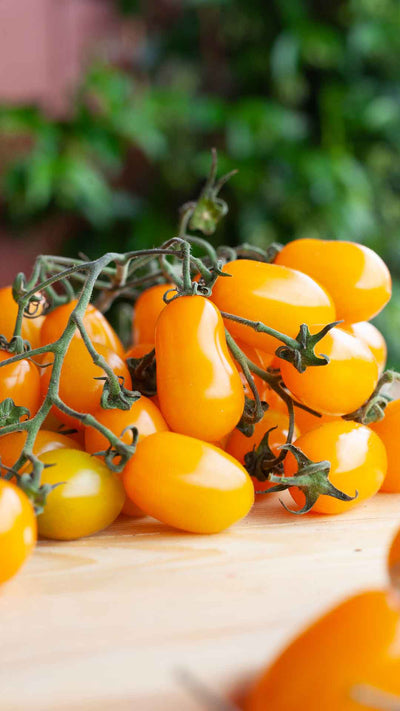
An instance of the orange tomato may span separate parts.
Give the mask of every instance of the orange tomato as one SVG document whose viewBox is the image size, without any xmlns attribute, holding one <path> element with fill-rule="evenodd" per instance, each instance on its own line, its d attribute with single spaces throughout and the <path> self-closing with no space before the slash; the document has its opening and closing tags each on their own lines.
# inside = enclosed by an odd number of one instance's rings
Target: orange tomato
<svg viewBox="0 0 400 711">
<path fill-rule="evenodd" d="M 296 269 L 310 276 L 323 286 L 331 294 L 336 307 L 337 319 L 342 319 L 350 323 L 369 320 L 380 312 L 389 300 L 391 295 L 391 279 L 389 271 L 382 259 L 372 250 L 360 244 L 345 241 L 310 239 L 298 239 L 287 244 L 276 257 L 275 264 Z"/>
<path fill-rule="evenodd" d="M 0 334 L 5 336 L 8 341 L 12 338 L 17 317 L 18 311 L 17 303 L 13 299 L 11 286 L 7 286 L 0 289 Z M 30 343 L 32 349 L 40 346 L 40 330 L 44 320 L 44 316 L 39 316 L 35 318 L 24 317 L 23 320 L 21 332 L 22 337 Z"/>
<path fill-rule="evenodd" d="M 103 314 L 91 304 L 89 304 L 83 318 L 83 322 L 90 339 L 94 343 L 105 346 L 124 358 L 124 348 L 118 336 Z M 40 332 L 40 340 L 42 346 L 55 342 L 61 336 L 67 325 L 70 316 L 77 304 L 77 299 L 65 304 L 57 307 L 46 316 Z M 82 339 L 80 334 L 77 329 L 73 338 Z"/>
<path fill-rule="evenodd" d="M 39 409 L 41 403 L 40 384 L 40 376 L 38 368 L 33 362 L 28 359 L 23 359 L 14 363 L 0 367 L 0 403 L 7 398 L 11 398 L 16 405 L 26 407 L 30 413 L 30 417 L 33 417 Z M 6 361 L 14 355 L 0 350 L 0 364 Z"/>
<path fill-rule="evenodd" d="M 335 321 L 335 309 L 331 298 L 326 291 L 310 277 L 287 267 L 249 260 L 239 260 L 225 264 L 222 270 L 232 276 L 218 278 L 214 286 L 211 299 L 221 311 L 227 312 L 255 322 L 259 321 L 293 338 L 297 336 L 301 324 L 305 323 L 311 326 L 321 323 L 325 324 Z M 256 332 L 253 328 L 227 319 L 226 325 L 232 336 L 251 346 L 273 355 L 282 343 L 270 335 Z"/>
<path fill-rule="evenodd" d="M 381 332 L 371 323 L 365 321 L 347 325 L 347 323 L 341 327 L 367 344 L 375 358 L 378 364 L 379 374 L 381 374 L 385 369 L 387 357 L 387 347 L 386 342 Z"/>
<path fill-rule="evenodd" d="M 318 412 L 329 415 L 342 415 L 350 413 L 358 409 L 371 395 L 378 381 L 378 367 L 375 359 L 366 344 L 343 330 L 339 328 L 332 328 L 315 347 L 315 353 L 327 355 L 330 360 L 328 364 L 320 366 L 310 366 L 303 373 L 299 373 L 292 364 L 282 359 L 281 368 L 282 378 L 286 386 L 294 396 L 304 404 Z"/>
<path fill-rule="evenodd" d="M 242 414 L 244 406 L 244 393 L 241 380 L 227 346 L 222 318 L 217 308 L 207 299 L 201 296 L 185 296 L 172 301 L 160 315 L 156 329 L 157 390 L 161 410 L 170 428 L 176 432 L 212 442 L 219 440 L 236 426 Z"/>
<path fill-rule="evenodd" d="M 33 453 L 38 457 L 45 452 L 61 448 L 68 448 L 83 449 L 79 444 L 70 437 L 55 432 L 44 430 L 40 430 L 37 435 L 33 448 Z M 11 467 L 17 462 L 26 441 L 27 433 L 22 431 L 0 436 L 0 453 L 1 463 L 7 467 Z"/>
<path fill-rule="evenodd" d="M 350 598 L 325 614 L 290 643 L 256 682 L 250 693 L 245 707 L 246 711 L 328 711 L 357 711 L 388 708 L 382 698 L 382 705 L 377 700 L 379 694 L 400 694 L 400 657 L 398 643 L 400 632 L 400 619 L 397 611 L 391 606 L 386 594 L 380 591 L 368 591 Z M 328 679 L 326 670 L 330 670 Z M 360 701 L 355 700 L 358 694 Z M 360 697 L 363 693 L 364 702 Z"/>
<path fill-rule="evenodd" d="M 171 284 L 159 284 L 147 289 L 140 295 L 135 304 L 134 309 L 132 329 L 133 339 L 134 346 L 140 343 L 147 343 L 154 344 L 155 340 L 155 329 L 157 320 L 160 314 L 164 309 L 166 305 L 163 299 L 164 294 L 175 286 Z"/>
<path fill-rule="evenodd" d="M 132 358 L 141 358 L 150 353 L 154 348 L 154 344 L 141 343 L 131 346 L 125 354 L 125 359 Z"/>
<path fill-rule="evenodd" d="M 400 398 L 391 402 L 389 402 L 385 410 L 385 415 L 383 419 L 370 425 L 371 429 L 379 435 L 386 448 L 388 459 L 388 468 L 387 473 L 381 488 L 382 491 L 396 493 L 400 493 L 400 471 L 399 467 L 400 459 Z"/>
<path fill-rule="evenodd" d="M 322 415 L 319 417 L 312 414 L 304 410 L 299 407 L 295 407 L 295 421 L 298 428 L 301 434 L 302 434 L 318 427 L 328 422 L 334 421 L 335 417 L 328 415 Z"/>
<path fill-rule="evenodd" d="M 32 505 L 23 491 L 10 482 L 0 479 L 0 583 L 5 582 L 15 575 L 30 555 L 35 545 L 37 537 L 37 530 L 36 519 Z"/>
<path fill-rule="evenodd" d="M 344 501 L 325 495 L 320 495 L 312 509 L 313 513 L 336 514 L 346 511 L 372 496 L 379 490 L 386 475 L 387 459 L 385 448 L 379 437 L 369 428 L 359 424 L 342 420 L 337 420 L 323 425 L 302 435 L 296 440 L 295 445 L 313 462 L 328 460 L 331 464 L 329 480 L 335 487 L 349 496 L 354 496 L 358 490 L 358 495 L 353 501 Z M 288 453 L 284 465 L 285 475 L 291 477 L 297 472 L 297 464 L 293 455 Z M 291 487 L 290 492 L 294 500 L 302 507 L 305 501 L 304 493 L 296 487 Z"/>
</svg>

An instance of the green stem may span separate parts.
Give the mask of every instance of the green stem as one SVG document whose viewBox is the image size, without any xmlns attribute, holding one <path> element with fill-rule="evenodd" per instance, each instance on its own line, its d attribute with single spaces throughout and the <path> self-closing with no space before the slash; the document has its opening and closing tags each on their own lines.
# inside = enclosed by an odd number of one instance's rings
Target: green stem
<svg viewBox="0 0 400 711">
<path fill-rule="evenodd" d="M 266 325 L 260 321 L 253 321 L 236 315 L 221 311 L 221 315 L 226 319 L 231 320 L 242 325 L 248 326 L 257 332 L 267 334 L 279 340 L 289 347 L 295 350 L 299 350 L 299 344 L 297 340 L 290 337 L 285 334 L 274 329 Z"/>
</svg>

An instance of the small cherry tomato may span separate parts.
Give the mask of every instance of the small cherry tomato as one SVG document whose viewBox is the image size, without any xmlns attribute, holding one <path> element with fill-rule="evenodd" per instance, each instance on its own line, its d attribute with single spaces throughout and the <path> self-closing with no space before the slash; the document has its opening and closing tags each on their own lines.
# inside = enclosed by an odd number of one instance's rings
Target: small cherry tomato
<svg viewBox="0 0 400 711">
<path fill-rule="evenodd" d="M 37 534 L 37 528 L 36 519 L 32 505 L 23 491 L 10 482 L 0 479 L 0 583 L 5 582 L 15 575 L 31 554 L 36 542 Z"/>
<path fill-rule="evenodd" d="M 298 335 L 301 324 L 305 323 L 311 326 L 321 323 L 325 324 L 335 321 L 335 310 L 331 298 L 323 288 L 308 276 L 287 267 L 249 260 L 239 260 L 225 264 L 222 270 L 232 276 L 218 278 L 213 288 L 212 300 L 220 310 L 256 322 L 260 321 L 264 324 L 294 338 Z M 249 326 L 226 319 L 226 325 L 231 334 L 245 343 L 273 355 L 282 342 L 264 333 L 259 333 Z"/>
<path fill-rule="evenodd" d="M 381 488 L 382 491 L 394 493 L 400 493 L 400 398 L 388 403 L 385 410 L 385 415 L 383 419 L 370 425 L 371 429 L 379 435 L 386 448 L 388 459 L 388 468 L 386 476 Z"/>
<path fill-rule="evenodd" d="M 161 314 L 156 329 L 157 392 L 162 413 L 172 430 L 208 441 L 217 441 L 234 429 L 240 419 L 244 406 L 244 392 L 240 377 L 226 343 L 223 322 L 218 309 L 208 300 L 201 296 L 184 296 L 173 300 Z"/>
<path fill-rule="evenodd" d="M 387 357 L 387 347 L 385 339 L 379 330 L 371 323 L 365 321 L 347 325 L 340 326 L 344 329 L 367 344 L 375 358 L 378 364 L 379 374 L 383 372 L 385 368 Z"/>
<path fill-rule="evenodd" d="M 129 348 L 125 355 L 125 361 L 129 358 L 141 358 L 150 353 L 154 348 L 154 344 L 142 343 L 134 345 Z"/>
<path fill-rule="evenodd" d="M 339 416 L 353 412 L 366 402 L 376 386 L 378 379 L 378 367 L 375 359 L 370 350 L 364 342 L 339 328 L 332 328 L 315 347 L 315 353 L 319 355 L 323 354 L 329 357 L 329 363 L 325 365 L 308 367 L 302 374 L 290 363 L 282 359 L 281 372 L 284 383 L 294 396 L 304 404 L 320 413 Z"/>
<path fill-rule="evenodd" d="M 250 693 L 245 706 L 246 711 L 367 711 L 371 709 L 398 708 L 387 705 L 388 694 L 400 694 L 400 656 L 397 642 L 399 634 L 399 614 L 392 606 L 384 591 L 368 591 L 350 598 L 329 611 L 291 642 L 259 678 Z M 332 672 L 327 679 L 327 669 Z M 381 694 L 381 704 L 378 700 Z"/>
<path fill-rule="evenodd" d="M 99 366 L 95 365 L 82 339 L 73 339 L 65 355 L 61 370 L 59 389 L 59 394 L 62 400 L 70 407 L 81 413 L 92 413 L 100 407 L 100 401 L 105 381 L 96 379 L 104 377 L 104 372 Z M 118 355 L 100 344 L 95 343 L 96 351 L 103 356 L 116 375 L 122 377 L 126 388 L 131 390 L 132 382 L 126 364 Z M 66 414 L 57 408 L 54 408 L 55 414 L 61 421 L 78 429 L 83 429 L 82 423 Z M 44 369 L 41 380 L 41 385 L 43 396 L 47 392 L 51 376 L 52 366 Z"/>
<path fill-rule="evenodd" d="M 61 448 L 68 448 L 83 449 L 79 444 L 70 437 L 52 431 L 40 430 L 37 435 L 33 448 L 33 453 L 38 457 L 45 452 Z M 8 434 L 0 437 L 0 457 L 2 465 L 12 467 L 17 461 L 20 455 L 26 440 L 27 433 L 23 431 Z"/>
<path fill-rule="evenodd" d="M 89 337 L 93 343 L 100 344 L 117 353 L 120 357 L 124 357 L 124 348 L 118 336 L 103 314 L 91 304 L 89 304 L 83 318 L 83 322 Z M 55 342 L 61 336 L 67 325 L 70 316 L 77 304 L 77 299 L 65 304 L 57 307 L 46 316 L 40 332 L 40 337 L 41 345 L 46 345 Z M 73 338 L 81 339 L 80 333 L 76 330 Z"/>
<path fill-rule="evenodd" d="M 18 311 L 18 307 L 12 296 L 12 287 L 8 286 L 0 289 L 0 335 L 3 335 L 8 341 L 12 338 L 17 317 Z M 40 346 L 40 332 L 44 319 L 43 315 L 35 318 L 23 317 L 21 333 L 23 339 L 29 341 L 32 349 Z"/>
<path fill-rule="evenodd" d="M 14 363 L 0 367 L 0 403 L 7 398 L 11 398 L 16 405 L 26 407 L 30 413 L 30 417 L 33 417 L 39 409 L 41 403 L 40 380 L 40 375 L 38 367 L 29 359 L 23 359 Z M 4 351 L 0 351 L 0 362 L 3 363 L 14 355 Z"/>
<path fill-rule="evenodd" d="M 232 457 L 212 445 L 193 438 L 171 432 L 163 432 L 148 436 L 140 442 L 135 454 L 125 467 L 124 476 L 124 485 L 128 496 L 146 513 L 173 527 L 195 533 L 216 533 L 225 529 L 246 515 L 252 506 L 254 499 L 254 490 L 250 478 L 244 468 Z"/>
<path fill-rule="evenodd" d="M 295 445 L 313 462 L 328 460 L 331 465 L 329 480 L 335 487 L 349 496 L 354 496 L 358 490 L 358 495 L 353 501 L 344 501 L 325 495 L 320 495 L 312 509 L 313 512 L 327 514 L 337 514 L 348 510 L 374 495 L 380 488 L 386 474 L 387 464 L 387 458 L 385 448 L 379 437 L 368 427 L 352 422 L 338 420 L 323 425 L 302 435 L 296 440 Z M 285 476 L 293 476 L 297 471 L 297 465 L 293 455 L 289 452 L 284 463 Z M 304 494 L 296 486 L 289 490 L 296 503 L 303 506 L 305 501 Z"/>
<path fill-rule="evenodd" d="M 155 329 L 157 320 L 160 314 L 164 309 L 166 305 L 163 298 L 167 291 L 175 287 L 171 284 L 160 284 L 149 288 L 142 293 L 137 300 L 134 307 L 132 330 L 134 344 L 148 343 L 155 344 Z"/>
<path fill-rule="evenodd" d="M 122 484 L 118 478 L 103 462 L 87 453 L 73 449 L 65 448 L 46 452 L 39 459 L 45 464 L 52 465 L 42 471 L 42 484 L 58 485 L 49 493 L 43 513 L 38 516 L 38 524 L 39 534 L 43 537 L 58 540 L 72 540 L 93 534 L 109 526 L 117 517 L 121 511 L 125 498 Z"/>
<path fill-rule="evenodd" d="M 342 319 L 350 323 L 369 320 L 380 312 L 389 300 L 391 295 L 391 279 L 389 271 L 382 259 L 372 250 L 360 244 L 344 241 L 311 239 L 307 238 L 293 241 L 287 244 L 277 256 L 275 263 L 299 270 L 313 278 L 329 292 L 335 303 L 338 321 Z"/>
</svg>

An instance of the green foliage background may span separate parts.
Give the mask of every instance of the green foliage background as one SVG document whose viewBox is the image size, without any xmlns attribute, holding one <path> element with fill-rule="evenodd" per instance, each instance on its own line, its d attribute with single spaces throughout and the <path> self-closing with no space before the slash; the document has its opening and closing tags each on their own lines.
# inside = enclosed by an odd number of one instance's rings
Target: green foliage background
<svg viewBox="0 0 400 711">
<path fill-rule="evenodd" d="M 3 107 L 0 113 L 0 130 L 31 136 L 31 148 L 8 166 L 3 179 L 3 220 L 20 226 L 57 212 L 77 216 L 67 252 L 97 254 L 106 249 L 125 249 L 157 244 L 175 232 L 178 205 L 195 196 L 208 167 L 210 146 L 218 146 L 221 171 L 237 167 L 240 172 L 223 192 L 232 209 L 216 239 L 232 243 L 246 241 L 260 245 L 307 236 L 358 240 L 376 249 L 387 261 L 395 278 L 395 298 L 378 321 L 389 341 L 392 365 L 400 365 L 400 198 L 400 3 L 396 0 L 348 0 L 344 2 L 285 0 L 119 0 L 120 12 L 142 21 L 144 39 L 123 66 L 94 65 L 83 78 L 69 119 L 54 121 L 36 109 Z"/>
</svg>

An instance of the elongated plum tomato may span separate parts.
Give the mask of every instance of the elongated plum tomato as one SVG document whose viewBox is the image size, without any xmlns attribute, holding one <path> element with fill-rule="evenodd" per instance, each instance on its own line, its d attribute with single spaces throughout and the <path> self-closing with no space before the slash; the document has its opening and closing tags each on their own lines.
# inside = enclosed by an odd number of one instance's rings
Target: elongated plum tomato
<svg viewBox="0 0 400 711">
<path fill-rule="evenodd" d="M 275 261 L 276 265 L 283 265 L 304 272 L 321 284 L 330 294 L 334 300 L 338 320 L 342 319 L 350 323 L 369 320 L 381 311 L 391 297 L 391 279 L 389 271 L 382 259 L 373 251 L 367 247 L 356 243 L 346 241 L 307 239 L 294 240 L 287 244 L 278 255 Z"/>
<path fill-rule="evenodd" d="M 160 284 L 149 288 L 142 293 L 137 300 L 134 307 L 134 311 L 132 329 L 133 341 L 134 345 L 142 343 L 147 343 L 154 344 L 155 340 L 155 329 L 157 320 L 160 314 L 164 309 L 166 305 L 163 299 L 165 293 L 169 290 L 175 287 L 171 284 Z"/>
<path fill-rule="evenodd" d="M 379 437 L 368 427 L 352 422 L 338 420 L 323 425 L 302 435 L 296 440 L 295 445 L 314 462 L 328 460 L 331 464 L 329 480 L 335 487 L 349 496 L 354 496 L 358 490 L 358 496 L 352 501 L 344 501 L 325 495 L 320 495 L 312 509 L 313 512 L 327 514 L 337 514 L 348 510 L 374 495 L 380 488 L 385 477 L 387 468 L 387 457 L 385 448 Z M 285 459 L 284 468 L 286 476 L 293 476 L 297 471 L 297 465 L 294 457 L 290 452 Z M 301 506 L 305 504 L 304 493 L 294 486 L 289 490 L 294 500 Z"/>
<path fill-rule="evenodd" d="M 100 407 L 100 401 L 105 381 L 96 379 L 104 377 L 104 372 L 100 366 L 95 365 L 82 339 L 73 339 L 65 355 L 61 370 L 59 389 L 59 395 L 66 405 L 75 410 L 82 413 L 92 413 Z M 97 342 L 96 351 L 104 358 L 115 374 L 122 377 L 126 388 L 131 389 L 132 383 L 126 364 L 118 355 Z M 56 415 L 61 421 L 82 430 L 83 425 L 77 420 L 72 418 L 57 408 L 55 408 Z M 47 392 L 51 375 L 52 367 L 44 368 L 41 379 L 41 386 L 43 395 Z"/>
<path fill-rule="evenodd" d="M 7 398 L 11 398 L 16 405 L 26 407 L 29 411 L 31 417 L 36 414 L 40 406 L 41 399 L 40 388 L 40 375 L 38 367 L 28 359 L 23 359 L 14 363 L 0 367 L 0 403 Z M 14 355 L 0 350 L 0 362 L 1 364 Z"/>
<path fill-rule="evenodd" d="M 350 598 L 328 612 L 297 637 L 287 647 L 261 675 L 251 690 L 245 706 L 245 711 L 358 711 L 387 708 L 387 694 L 400 694 L 400 656 L 398 642 L 400 631 L 400 619 L 397 611 L 391 606 L 385 591 L 368 591 Z M 381 703 L 377 700 L 382 693 Z"/>
<path fill-rule="evenodd" d="M 18 311 L 18 307 L 12 296 L 12 287 L 8 286 L 0 289 L 0 334 L 4 336 L 8 341 L 12 338 L 17 317 Z M 32 349 L 40 346 L 40 332 L 44 319 L 43 315 L 35 318 L 23 317 L 21 333 L 22 337 L 30 343 Z"/>
<path fill-rule="evenodd" d="M 89 304 L 83 318 L 83 322 L 90 339 L 94 343 L 105 346 L 122 357 L 124 356 L 124 348 L 118 336 L 103 314 L 91 304 Z M 70 316 L 77 304 L 77 299 L 56 308 L 46 316 L 40 332 L 40 337 L 41 345 L 46 345 L 55 341 L 61 336 L 67 325 Z M 73 337 L 81 339 L 80 333 L 77 329 Z"/>
<path fill-rule="evenodd" d="M 378 365 L 368 346 L 362 341 L 339 328 L 335 327 L 328 332 L 315 347 L 315 353 L 319 355 L 323 354 L 329 357 L 329 363 L 325 365 L 308 367 L 302 374 L 289 362 L 281 360 L 281 372 L 284 383 L 294 396 L 304 404 L 318 412 L 329 415 L 342 415 L 350 413 L 358 409 L 370 397 L 378 381 Z"/>
<path fill-rule="evenodd" d="M 335 309 L 331 298 L 323 288 L 308 276 L 292 269 L 282 266 L 249 260 L 238 260 L 226 264 L 222 270 L 232 276 L 218 278 L 213 288 L 211 299 L 221 311 L 230 313 L 255 322 L 260 322 L 293 338 L 297 336 L 301 324 L 305 323 L 311 326 L 321 323 L 325 324 L 335 321 Z M 245 343 L 268 353 L 273 354 L 282 343 L 272 336 L 257 332 L 249 326 L 226 320 L 226 325 L 231 334 Z"/>
<path fill-rule="evenodd" d="M 385 410 L 385 415 L 383 419 L 370 425 L 370 426 L 379 436 L 385 445 L 388 457 L 388 468 L 386 476 L 381 488 L 382 491 L 394 493 L 400 493 L 400 398 L 388 403 Z"/>
<path fill-rule="evenodd" d="M 33 453 L 38 457 L 45 452 L 61 448 L 68 448 L 83 449 L 75 440 L 68 436 L 51 431 L 41 430 L 37 434 L 33 448 Z M 11 467 L 16 463 L 21 453 L 26 440 L 27 433 L 22 431 L 8 434 L 0 437 L 0 455 L 1 463 L 6 466 Z"/>
<path fill-rule="evenodd" d="M 385 368 L 387 356 L 387 347 L 386 342 L 381 332 L 371 323 L 365 321 L 347 325 L 346 323 L 341 327 L 367 344 L 376 360 L 378 365 L 379 375 L 383 372 Z"/>
<path fill-rule="evenodd" d="M 0 583 L 7 581 L 16 574 L 33 550 L 37 536 L 37 528 L 36 519 L 32 505 L 23 491 L 10 482 L 0 479 Z"/>
<path fill-rule="evenodd" d="M 223 321 L 217 308 L 208 300 L 201 296 L 188 296 L 175 299 L 163 310 L 157 323 L 156 333 L 157 391 L 161 410 L 168 424 L 173 431 L 208 441 L 217 441 L 234 429 L 242 414 L 244 406 L 244 392 L 240 377 L 226 344 Z"/>
<path fill-rule="evenodd" d="M 121 512 L 125 497 L 122 484 L 118 478 L 103 462 L 87 453 L 73 449 L 64 448 L 47 452 L 39 456 L 43 464 L 52 465 L 42 471 L 42 484 L 58 485 L 49 493 L 43 513 L 38 516 L 38 525 L 39 533 L 42 537 L 58 540 L 72 540 L 93 534 L 109 526 Z"/>
<path fill-rule="evenodd" d="M 252 506 L 254 499 L 254 490 L 253 485 L 246 471 L 234 458 L 212 445 L 193 438 L 171 432 L 163 432 L 148 436 L 140 442 L 134 455 L 125 468 L 123 480 L 127 494 L 143 511 L 163 522 L 176 528 L 195 533 L 216 533 L 225 529 L 246 515 Z"/>
</svg>

